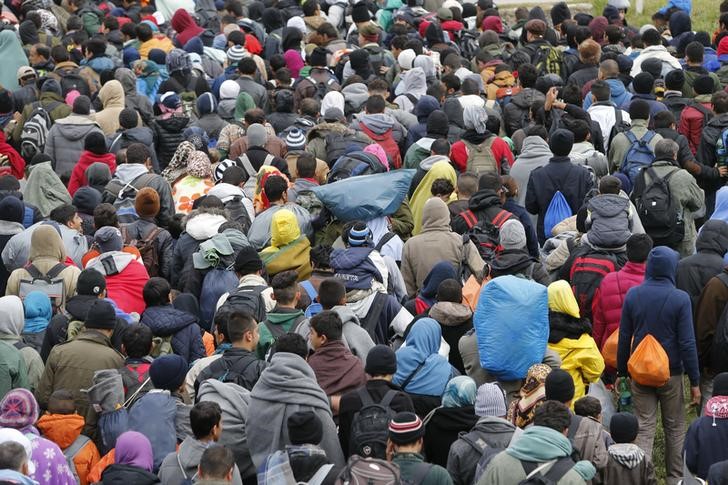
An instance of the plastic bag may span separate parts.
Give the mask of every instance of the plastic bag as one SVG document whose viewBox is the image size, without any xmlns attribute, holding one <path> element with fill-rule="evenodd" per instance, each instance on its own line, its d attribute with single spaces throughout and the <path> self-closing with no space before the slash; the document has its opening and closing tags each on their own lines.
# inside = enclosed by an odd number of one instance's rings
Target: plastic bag
<svg viewBox="0 0 728 485">
<path fill-rule="evenodd" d="M 605 364 L 608 368 L 615 369 L 617 368 L 617 355 L 619 335 L 619 329 L 617 329 L 606 339 L 601 350 L 601 353 L 604 360 Z"/>
<path fill-rule="evenodd" d="M 630 357 L 628 364 L 628 371 L 631 378 L 640 385 L 658 388 L 664 386 L 670 379 L 669 359 L 665 351 L 659 342 L 652 335 L 647 334 L 639 344 Z"/>
<path fill-rule="evenodd" d="M 602 412 L 602 423 L 605 429 L 609 430 L 609 426 L 611 418 L 616 412 L 616 408 L 614 400 L 613 393 L 607 390 L 606 387 L 600 378 L 598 381 L 590 385 L 588 395 L 596 398 L 600 401 Z"/>
<path fill-rule="evenodd" d="M 552 237 L 551 233 L 554 226 L 555 226 L 564 220 L 572 216 L 572 210 L 564 196 L 560 190 L 557 190 L 551 200 L 544 216 L 544 233 L 546 238 Z"/>
</svg>

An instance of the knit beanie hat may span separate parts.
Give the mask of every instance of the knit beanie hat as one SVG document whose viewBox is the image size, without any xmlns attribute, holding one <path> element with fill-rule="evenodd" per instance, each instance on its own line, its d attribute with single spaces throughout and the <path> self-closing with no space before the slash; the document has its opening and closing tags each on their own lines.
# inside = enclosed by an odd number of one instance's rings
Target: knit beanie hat
<svg viewBox="0 0 728 485">
<path fill-rule="evenodd" d="M 713 383 L 713 396 L 728 396 L 728 372 L 724 372 L 715 376 Z"/>
<path fill-rule="evenodd" d="M 651 94 L 652 90 L 654 86 L 654 77 L 648 72 L 643 71 L 633 78 L 633 87 L 635 92 L 639 94 Z"/>
<path fill-rule="evenodd" d="M 223 177 L 226 170 L 231 167 L 237 165 L 237 164 L 234 160 L 226 159 L 218 163 L 213 172 L 213 180 L 217 183 L 221 181 Z"/>
<path fill-rule="evenodd" d="M 610 433 L 612 438 L 617 444 L 632 443 L 636 438 L 639 431 L 639 424 L 637 419 L 632 413 L 621 412 L 613 415 L 610 421 Z"/>
<path fill-rule="evenodd" d="M 305 149 L 306 143 L 306 138 L 302 130 L 295 128 L 291 128 L 288 132 L 285 137 L 285 141 L 289 152 L 292 151 L 301 151 Z"/>
<path fill-rule="evenodd" d="M 79 275 L 76 288 L 79 295 L 93 296 L 97 296 L 103 292 L 106 288 L 106 282 L 103 274 L 96 270 L 90 268 L 82 271 Z"/>
<path fill-rule="evenodd" d="M 427 135 L 435 135 L 444 138 L 446 138 L 449 132 L 449 121 L 446 113 L 438 109 L 430 113 L 427 119 L 426 126 Z"/>
<path fill-rule="evenodd" d="M 6 195 L 0 202 L 0 220 L 11 222 L 22 223 L 25 215 L 25 208 L 23 202 L 17 197 L 13 195 Z"/>
<path fill-rule="evenodd" d="M 572 149 L 574 141 L 574 136 L 571 131 L 564 129 L 557 129 L 552 134 L 549 141 L 549 147 L 555 156 L 568 156 Z"/>
<path fill-rule="evenodd" d="M 91 101 L 89 97 L 84 95 L 80 95 L 75 98 L 73 104 L 72 111 L 74 114 L 85 115 L 90 115 Z"/>
<path fill-rule="evenodd" d="M 388 346 L 379 344 L 369 350 L 366 358 L 365 371 L 369 376 L 388 375 L 392 375 L 396 373 L 397 365 L 396 355 L 393 349 Z"/>
<path fill-rule="evenodd" d="M 183 384 L 188 370 L 189 370 L 188 364 L 184 358 L 175 354 L 168 354 L 154 359 L 149 369 L 149 376 L 155 388 L 164 390 L 175 391 Z"/>
<path fill-rule="evenodd" d="M 246 51 L 244 47 L 238 45 L 234 45 L 227 50 L 227 56 L 231 64 L 235 64 L 246 56 Z"/>
<path fill-rule="evenodd" d="M 145 187 L 138 191 L 135 197 L 135 209 L 140 218 L 146 218 L 150 219 L 156 217 L 160 210 L 160 197 L 156 190 L 150 187 Z"/>
<path fill-rule="evenodd" d="M 350 60 L 351 68 L 355 70 L 359 70 L 367 68 L 369 65 L 370 56 L 368 51 L 365 49 L 357 49 L 350 54 Z"/>
<path fill-rule="evenodd" d="M 236 99 L 240 92 L 240 85 L 233 80 L 225 80 L 220 86 L 220 99 Z"/>
<path fill-rule="evenodd" d="M 78 212 L 81 212 L 87 214 L 93 214 L 96 207 L 102 203 L 102 194 L 96 189 L 90 186 L 78 187 L 78 190 L 73 194 L 72 205 L 76 207 Z"/>
<path fill-rule="evenodd" d="M 565 20 L 571 19 L 571 13 L 569 8 L 566 2 L 560 2 L 553 6 L 550 12 L 551 19 L 554 26 L 561 24 Z"/>
<path fill-rule="evenodd" d="M 130 66 L 134 62 L 141 59 L 139 51 L 131 46 L 128 46 L 122 50 L 122 58 L 124 66 Z M 160 51 L 163 52 L 165 51 Z"/>
<path fill-rule="evenodd" d="M 105 253 L 113 251 L 120 251 L 123 247 L 123 239 L 120 231 L 118 228 L 110 226 L 104 226 L 96 231 L 94 235 L 94 242 L 98 247 L 101 253 Z"/>
<path fill-rule="evenodd" d="M 356 222 L 349 230 L 346 235 L 347 240 L 349 245 L 353 247 L 359 247 L 364 246 L 371 241 L 371 231 L 365 223 L 361 222 Z"/>
<path fill-rule="evenodd" d="M 56 94 L 60 97 L 62 97 L 62 90 L 60 84 L 55 79 L 49 78 L 42 82 L 43 83 L 40 89 L 40 93 L 49 92 Z"/>
<path fill-rule="evenodd" d="M 203 115 L 216 112 L 217 108 L 217 102 L 214 96 L 210 92 L 206 92 L 197 98 L 196 105 L 198 113 L 202 116 Z"/>
<path fill-rule="evenodd" d="M 167 55 L 164 50 L 156 48 L 150 50 L 148 54 L 148 58 L 152 61 L 161 66 L 166 65 L 166 61 Z"/>
<path fill-rule="evenodd" d="M 263 266 L 262 261 L 257 251 L 253 248 L 249 246 L 244 246 L 240 251 L 236 257 L 234 268 L 236 272 L 242 275 L 250 274 L 255 272 L 261 270 Z"/>
<path fill-rule="evenodd" d="M 169 91 L 161 95 L 160 99 L 160 103 L 165 107 L 171 110 L 175 110 L 181 106 L 181 100 L 179 96 L 175 92 Z"/>
<path fill-rule="evenodd" d="M 665 87 L 669 90 L 680 91 L 685 81 L 685 77 L 683 69 L 675 69 L 666 74 L 665 79 Z"/>
<path fill-rule="evenodd" d="M 714 90 L 714 82 L 713 78 L 708 75 L 703 75 L 695 78 L 693 85 L 693 89 L 697 95 L 705 95 L 712 94 Z"/>
<path fill-rule="evenodd" d="M 84 141 L 84 150 L 88 151 L 97 155 L 102 155 L 107 153 L 106 142 L 106 138 L 101 132 L 93 131 L 87 135 Z"/>
<path fill-rule="evenodd" d="M 191 63 L 190 58 L 188 53 L 181 49 L 175 48 L 170 51 L 166 56 L 166 64 L 168 72 L 171 74 L 178 71 L 187 70 L 191 70 Z"/>
<path fill-rule="evenodd" d="M 524 228 L 521 222 L 515 219 L 509 219 L 500 227 L 500 243 L 503 249 L 522 249 L 526 247 L 527 242 Z"/>
<path fill-rule="evenodd" d="M 9 391 L 0 402 L 0 427 L 7 428 L 11 428 L 21 430 L 35 424 L 39 416 L 39 407 L 35 398 L 31 392 L 26 389 L 18 388 Z"/>
<path fill-rule="evenodd" d="M 321 441 L 323 437 L 323 425 L 319 417 L 312 411 L 300 411 L 292 414 L 288 419 L 287 424 L 289 439 L 292 445 L 296 445 L 311 444 L 318 445 Z"/>
<path fill-rule="evenodd" d="M 572 400 L 575 393 L 575 389 L 573 379 L 569 373 L 561 369 L 555 369 L 550 372 L 545 381 L 545 395 L 547 400 L 555 400 L 562 403 L 566 403 Z"/>
<path fill-rule="evenodd" d="M 421 419 L 415 413 L 409 412 L 401 412 L 396 414 L 389 424 L 389 431 L 388 435 L 390 440 L 395 444 L 404 445 L 412 443 L 423 437 L 425 433 L 424 425 Z"/>
<path fill-rule="evenodd" d="M 267 134 L 266 130 L 264 126 L 258 123 L 254 123 L 248 127 L 246 134 L 248 141 L 249 147 L 262 147 L 266 145 L 267 139 Z"/>
<path fill-rule="evenodd" d="M 316 47 L 307 57 L 308 62 L 310 66 L 321 67 L 326 67 L 328 63 L 327 60 L 327 53 L 326 49 L 320 47 Z"/>
<path fill-rule="evenodd" d="M 86 328 L 99 329 L 106 329 L 110 330 L 115 328 L 116 322 L 116 313 L 113 306 L 109 302 L 99 299 L 92 303 L 89 309 L 84 323 Z"/>
<path fill-rule="evenodd" d="M 505 395 L 503 390 L 497 383 L 486 383 L 478 387 L 475 404 L 475 414 L 479 417 L 502 417 L 506 416 L 507 412 L 505 401 Z"/>
<path fill-rule="evenodd" d="M 361 23 L 366 22 L 371 20 L 371 15 L 368 9 L 366 2 L 359 2 L 352 7 L 352 21 L 355 23 Z"/>
</svg>

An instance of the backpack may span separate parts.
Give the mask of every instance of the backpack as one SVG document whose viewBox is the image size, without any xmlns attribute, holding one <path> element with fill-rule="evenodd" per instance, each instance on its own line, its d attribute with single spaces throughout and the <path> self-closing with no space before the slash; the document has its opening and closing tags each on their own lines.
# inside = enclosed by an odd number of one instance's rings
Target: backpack
<svg viewBox="0 0 728 485">
<path fill-rule="evenodd" d="M 81 483 L 79 477 L 74 461 L 74 459 L 87 443 L 91 442 L 91 439 L 81 433 L 67 448 L 63 450 L 63 454 L 74 477 L 77 483 Z"/>
<path fill-rule="evenodd" d="M 480 144 L 475 145 L 467 141 L 463 140 L 468 152 L 468 157 L 466 170 L 480 175 L 486 173 L 495 173 L 499 174 L 500 170 L 500 164 L 496 159 L 491 149 L 493 142 L 497 136 L 493 135 Z"/>
<path fill-rule="evenodd" d="M 152 349 L 149 355 L 155 358 L 165 355 L 169 355 L 174 353 L 173 348 L 171 343 L 173 335 L 169 335 L 164 337 L 154 336 L 152 342 Z"/>
<path fill-rule="evenodd" d="M 309 81 L 313 85 L 314 89 L 314 93 L 310 97 L 317 100 L 321 102 L 328 92 L 339 89 L 335 89 L 338 85 L 337 79 L 332 74 L 326 82 L 319 82 L 311 76 L 302 79 Z"/>
<path fill-rule="evenodd" d="M 205 29 L 209 29 L 215 31 L 220 27 L 220 20 L 213 0 L 195 0 L 195 15 L 197 18 L 199 26 Z"/>
<path fill-rule="evenodd" d="M 152 446 L 154 461 L 154 472 L 158 471 L 163 459 L 169 454 L 175 452 L 177 442 L 176 423 L 177 406 L 176 401 L 168 391 L 153 391 L 145 394 L 134 403 L 128 411 L 128 421 L 129 429 L 144 434 L 149 440 Z"/>
<path fill-rule="evenodd" d="M 356 455 L 352 455 L 345 466 L 340 473 L 336 481 L 337 485 L 361 484 L 372 485 L 401 485 L 400 472 L 398 465 L 381 459 L 371 458 L 366 458 Z M 269 483 L 267 482 L 258 482 L 261 483 Z"/>
<path fill-rule="evenodd" d="M 536 68 L 540 76 L 547 74 L 555 74 L 559 76 L 563 79 L 563 54 L 561 50 L 548 44 L 543 44 L 538 46 L 538 50 L 532 63 Z"/>
<path fill-rule="evenodd" d="M 728 166 L 728 128 L 723 129 L 719 136 L 715 146 L 716 166 Z"/>
<path fill-rule="evenodd" d="M 242 231 L 246 235 L 251 225 L 250 215 L 242 201 L 244 197 L 240 196 L 234 196 L 233 198 L 224 203 L 224 207 L 230 216 L 230 220 L 240 223 L 243 228 Z"/>
<path fill-rule="evenodd" d="M 71 91 L 76 90 L 81 94 L 91 97 L 91 91 L 88 83 L 80 74 L 80 68 L 73 68 L 69 69 L 63 69 L 53 72 L 59 76 L 59 82 L 64 97 Z"/>
<path fill-rule="evenodd" d="M 249 366 L 255 363 L 259 360 L 256 354 L 247 355 L 247 358 L 238 360 L 233 366 L 229 366 L 224 356 L 211 364 L 208 368 L 209 370 L 219 371 L 209 377 L 224 383 L 232 383 L 246 389 L 250 388 L 252 383 L 248 382 L 248 379 L 245 378 L 245 372 Z M 219 365 L 223 367 L 218 369 Z M 238 365 L 242 362 L 242 366 Z"/>
<path fill-rule="evenodd" d="M 715 332 L 711 348 L 710 359 L 710 368 L 716 372 L 716 374 L 728 371 L 728 355 L 725 350 L 728 348 L 728 304 L 723 310 L 716 326 Z M 728 275 L 724 272 L 722 272 L 716 276 L 728 289 Z"/>
<path fill-rule="evenodd" d="M 320 220 L 325 213 L 325 206 L 311 189 L 306 189 L 297 193 L 295 203 L 308 211 L 310 215 L 312 224 L 316 228 L 319 224 Z"/>
<path fill-rule="evenodd" d="M 622 110 L 616 107 L 613 107 L 615 114 L 615 122 L 610 132 L 609 139 L 604 141 L 606 142 L 605 150 L 608 149 L 614 137 L 619 133 L 627 133 L 631 130 L 631 125 L 625 121 L 622 116 Z"/>
<path fill-rule="evenodd" d="M 365 124 L 361 123 L 359 125 L 359 129 L 363 132 L 373 141 L 382 147 L 384 150 L 390 163 L 390 169 L 392 170 L 401 168 L 402 162 L 399 146 L 393 137 L 393 128 L 390 128 L 383 133 L 379 134 L 372 132 Z"/>
<path fill-rule="evenodd" d="M 152 230 L 145 238 L 139 239 L 130 237 L 126 226 L 122 224 L 121 231 L 124 245 L 136 248 L 139 252 L 142 261 L 150 277 L 154 277 L 159 275 L 159 261 L 158 244 L 156 239 L 163 229 L 158 227 Z"/>
<path fill-rule="evenodd" d="M 632 353 L 627 364 L 630 378 L 640 385 L 658 388 L 664 386 L 670 380 L 670 374 L 669 359 L 664 349 L 657 339 L 652 335 L 648 333 L 637 346 Z"/>
<path fill-rule="evenodd" d="M 203 280 L 200 295 L 200 315 L 201 319 L 200 323 L 203 328 L 210 329 L 212 326 L 218 300 L 224 293 L 233 292 L 239 283 L 239 281 L 234 271 L 227 268 L 215 268 L 207 272 Z"/>
<path fill-rule="evenodd" d="M 635 202 L 636 210 L 646 232 L 653 240 L 655 245 L 662 245 L 674 247 L 683 240 L 685 232 L 685 226 L 682 214 L 682 209 L 671 195 L 669 180 L 679 169 L 675 169 L 662 178 L 658 176 L 653 167 L 649 167 L 643 171 L 638 184 L 633 193 L 637 194 Z M 650 178 L 650 184 L 645 187 L 647 174 Z"/>
<path fill-rule="evenodd" d="M 568 202 L 561 191 L 557 190 L 554 194 L 544 215 L 544 223 L 543 221 L 544 234 L 546 238 L 551 238 L 553 228 L 564 220 L 572 216 L 572 211 Z"/>
<path fill-rule="evenodd" d="M 524 480 L 520 481 L 518 485 L 555 485 L 560 481 L 562 477 L 572 469 L 575 464 L 571 457 L 569 456 L 560 458 L 554 462 L 550 461 L 542 464 L 520 460 L 521 464 L 527 476 Z M 542 473 L 543 468 L 550 463 L 554 463 L 546 474 Z"/>
<path fill-rule="evenodd" d="M 590 249 L 586 247 L 574 258 L 569 271 L 569 280 L 576 299 L 579 306 L 582 317 L 590 318 L 591 314 L 591 304 L 596 290 L 600 285 L 602 280 L 609 273 L 618 270 L 618 265 L 614 256 L 606 252 L 586 252 Z"/>
<path fill-rule="evenodd" d="M 112 195 L 114 199 L 113 205 L 116 209 L 117 217 L 120 224 L 126 224 L 134 222 L 139 219 L 138 215 L 135 208 L 135 200 L 136 194 L 140 189 L 148 186 L 156 175 L 152 173 L 147 173 L 139 176 L 130 182 L 125 184 L 117 178 L 112 179 L 106 186 L 105 191 Z"/>
<path fill-rule="evenodd" d="M 385 168 L 377 157 L 372 154 L 357 151 L 349 153 L 340 157 L 333 166 L 327 176 L 327 183 L 332 183 L 344 179 L 360 175 L 366 175 L 386 172 Z"/>
<path fill-rule="evenodd" d="M 656 134 L 653 130 L 649 130 L 639 141 L 631 130 L 624 133 L 630 144 L 630 146 L 620 167 L 620 171 L 629 177 L 630 181 L 634 184 L 638 174 L 641 169 L 650 166 L 655 160 L 655 156 L 654 151 L 650 148 L 649 144 Z"/>
<path fill-rule="evenodd" d="M 318 293 L 312 284 L 308 279 L 299 283 L 300 287 L 301 287 L 305 290 L 311 301 L 304 312 L 304 316 L 309 319 L 319 313 L 323 311 L 322 305 L 316 301 Z"/>
<path fill-rule="evenodd" d="M 50 115 L 51 111 L 63 103 L 57 102 L 51 103 L 46 109 L 40 102 L 36 102 L 31 105 L 32 110 L 28 118 L 23 125 L 20 141 L 20 153 L 26 161 L 33 158 L 36 154 L 43 153 L 50 129 L 53 124 L 53 121 Z"/>
<path fill-rule="evenodd" d="M 231 292 L 223 305 L 221 306 L 219 311 L 228 311 L 241 310 L 247 312 L 253 316 L 257 322 L 263 322 L 266 318 L 266 313 L 265 302 L 263 299 L 262 292 L 267 289 L 267 286 L 261 285 L 255 285 L 253 286 L 247 286 L 239 287 Z"/>
<path fill-rule="evenodd" d="M 602 347 L 601 352 L 605 365 L 615 370 L 617 366 L 617 356 L 619 336 L 619 328 L 615 329 L 605 341 Z"/>
<path fill-rule="evenodd" d="M 65 298 L 65 289 L 64 278 L 60 275 L 66 267 L 63 263 L 59 263 L 54 266 L 45 274 L 42 273 L 31 263 L 24 268 L 29 275 L 29 278 L 21 277 L 19 284 L 19 291 L 18 295 L 23 301 L 29 293 L 33 291 L 38 291 L 47 295 L 51 301 L 54 315 L 59 311 Z"/>
<path fill-rule="evenodd" d="M 326 161 L 329 167 L 333 167 L 335 163 L 347 150 L 352 145 L 356 147 L 356 151 L 362 151 L 370 142 L 358 139 L 354 134 L 346 135 L 338 133 L 332 133 L 325 136 L 326 152 Z"/>
<path fill-rule="evenodd" d="M 462 57 L 469 59 L 473 59 L 480 50 L 479 42 L 478 42 L 480 34 L 477 32 L 470 30 L 463 30 L 459 32 L 458 43 L 460 47 Z"/>
<path fill-rule="evenodd" d="M 475 429 L 459 436 L 459 437 L 474 449 L 480 456 L 480 457 L 476 466 L 473 483 L 477 483 L 478 482 L 490 463 L 493 457 L 505 449 L 506 448 L 498 448 L 490 446 L 481 436 L 480 432 Z M 518 438 L 514 432 L 508 445 L 509 446 Z"/>
<path fill-rule="evenodd" d="M 125 395 L 129 397 L 131 404 L 139 397 L 153 388 L 149 375 L 149 368 L 151 365 L 151 360 L 137 364 L 127 364 L 120 369 L 120 372 L 125 389 Z"/>
<path fill-rule="evenodd" d="M 512 213 L 506 210 L 502 210 L 495 215 L 491 221 L 485 220 L 479 221 L 473 211 L 468 209 L 459 214 L 462 218 L 468 227 L 468 231 L 464 236 L 463 241 L 464 245 L 469 241 L 473 242 L 484 261 L 489 262 L 493 261 L 502 250 L 500 243 L 499 231 L 503 224 L 512 217 Z"/>
<path fill-rule="evenodd" d="M 392 400 L 397 396 L 397 391 L 390 389 L 379 403 L 375 403 L 366 388 L 362 387 L 356 390 L 362 404 L 360 410 L 354 414 L 351 426 L 349 449 L 351 454 L 355 454 L 365 458 L 371 458 L 386 459 L 386 454 L 388 430 L 388 425 L 395 413 L 390 407 Z"/>
</svg>

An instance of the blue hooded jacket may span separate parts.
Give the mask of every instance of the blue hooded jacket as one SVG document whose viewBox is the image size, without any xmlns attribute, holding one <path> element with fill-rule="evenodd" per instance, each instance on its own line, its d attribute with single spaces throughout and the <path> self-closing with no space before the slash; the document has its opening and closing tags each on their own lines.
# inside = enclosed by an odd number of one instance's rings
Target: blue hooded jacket
<svg viewBox="0 0 728 485">
<path fill-rule="evenodd" d="M 652 249 L 647 260 L 645 279 L 641 285 L 631 288 L 626 295 L 622 311 L 618 350 L 618 372 L 620 376 L 628 376 L 627 363 L 631 354 L 646 335 L 650 334 L 659 341 L 669 358 L 671 375 L 681 375 L 684 368 L 688 375 L 692 386 L 697 386 L 699 381 L 699 370 L 690 298 L 687 293 L 674 287 L 679 257 L 678 253 L 668 247 L 660 246 Z"/>
<path fill-rule="evenodd" d="M 627 91 L 623 82 L 618 79 L 607 79 L 606 82 L 610 87 L 611 93 L 610 100 L 618 107 L 628 105 L 632 98 L 632 94 Z M 584 100 L 583 107 L 586 110 L 591 106 L 592 102 L 591 96 L 586 96 Z"/>
</svg>

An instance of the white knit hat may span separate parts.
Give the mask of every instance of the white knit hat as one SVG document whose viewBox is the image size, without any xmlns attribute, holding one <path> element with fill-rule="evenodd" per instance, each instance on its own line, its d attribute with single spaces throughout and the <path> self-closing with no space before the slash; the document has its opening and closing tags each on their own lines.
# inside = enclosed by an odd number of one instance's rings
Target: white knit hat
<svg viewBox="0 0 728 485">
<path fill-rule="evenodd" d="M 480 417 L 502 417 L 506 416 L 507 412 L 505 401 L 505 394 L 501 387 L 495 383 L 486 383 L 478 387 L 475 404 L 475 414 Z"/>
<path fill-rule="evenodd" d="M 413 68 L 413 64 L 416 57 L 416 52 L 412 49 L 406 49 L 401 51 L 397 59 L 400 66 L 403 70 L 409 70 Z"/>
<path fill-rule="evenodd" d="M 240 92 L 240 85 L 236 81 L 232 80 L 226 80 L 221 84 L 220 89 L 220 99 L 236 99 Z"/>
</svg>

